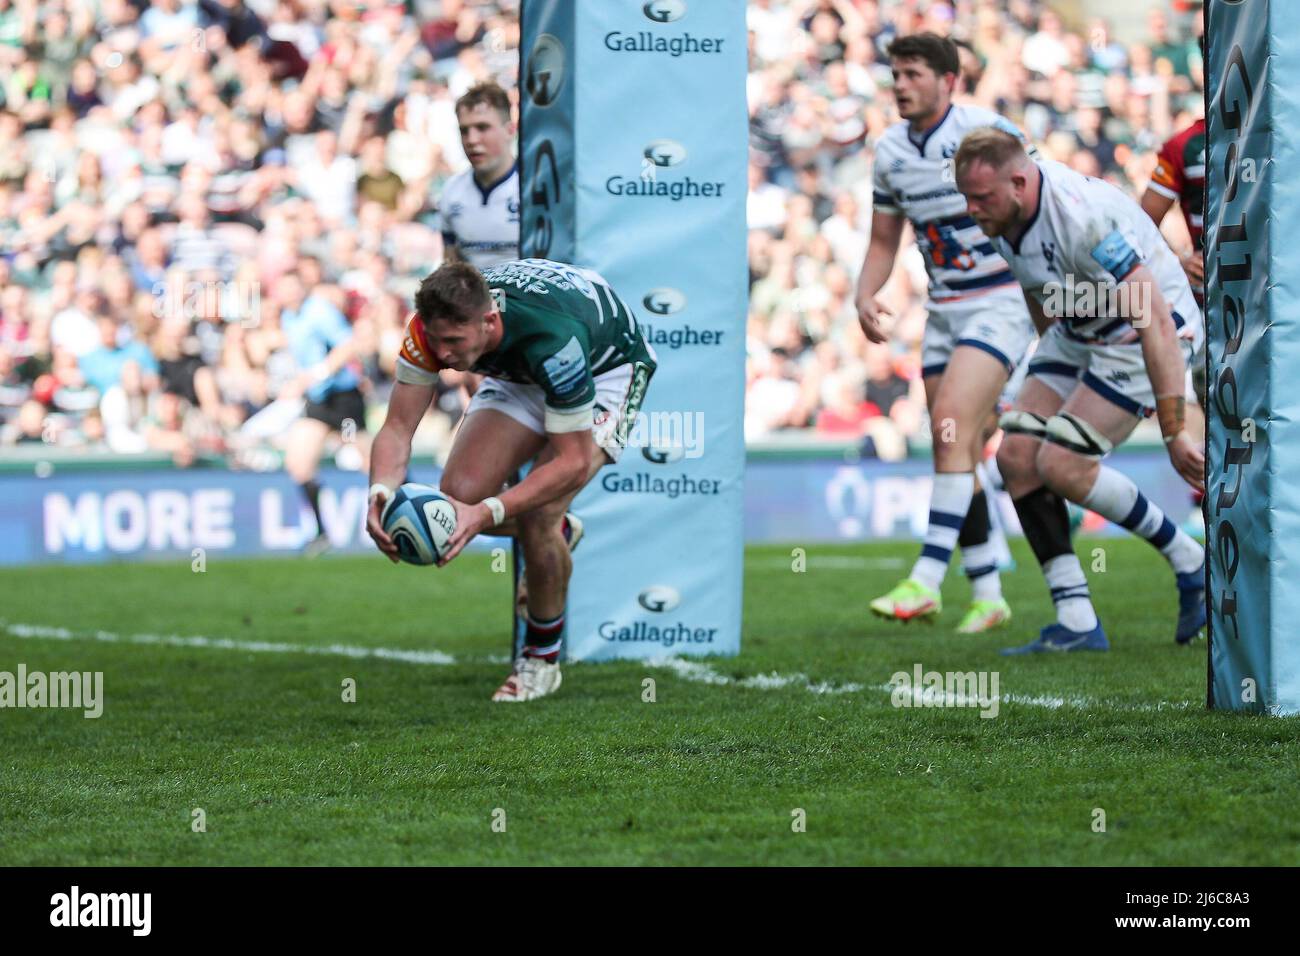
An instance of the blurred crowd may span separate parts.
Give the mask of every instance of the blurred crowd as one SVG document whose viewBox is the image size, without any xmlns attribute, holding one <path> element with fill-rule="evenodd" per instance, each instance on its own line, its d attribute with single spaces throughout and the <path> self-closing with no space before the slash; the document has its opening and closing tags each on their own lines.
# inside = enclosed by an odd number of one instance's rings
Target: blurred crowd
<svg viewBox="0 0 1300 956">
<path fill-rule="evenodd" d="M 827 438 L 867 438 L 885 455 L 903 440 L 913 444 L 929 441 L 925 405 L 919 374 L 926 277 L 921 257 L 910 237 L 882 297 L 892 310 L 891 342 L 872 346 L 861 333 L 854 308 L 854 287 L 870 232 L 873 145 L 889 125 L 899 120 L 890 91 L 892 76 L 885 48 L 897 36 L 929 30 L 959 42 L 963 71 L 956 100 L 992 108 L 1020 126 L 1045 155 L 1139 195 L 1150 177 L 1162 142 L 1202 114 L 1201 4 L 1182 0 L 1157 0 L 1149 6 L 1143 41 L 1121 45 L 1101 18 L 1068 25 L 1050 3 L 1033 0 L 751 0 L 749 253 L 752 287 L 748 332 L 746 435 L 751 441 L 791 429 L 810 429 Z M 1174 216 L 1165 225 L 1173 243 L 1189 241 Z"/>
<path fill-rule="evenodd" d="M 520 0 L 0 0 L 0 444 L 39 443 L 116 452 L 158 450 L 185 464 L 201 454 L 227 454 L 251 464 L 282 425 L 270 411 L 292 401 L 303 384 L 280 327 L 280 312 L 299 308 L 304 287 L 344 315 L 355 331 L 371 411 L 381 418 L 414 287 L 444 257 L 436 207 L 443 182 L 465 167 L 453 104 L 473 83 L 491 78 L 516 95 Z M 1161 0 L 1151 12 L 1144 42 L 1120 45 L 1101 20 L 1068 26 L 1041 0 L 753 0 L 749 5 L 750 195 L 747 438 L 794 430 L 891 446 L 927 435 L 918 374 L 925 280 L 914 248 L 884 291 L 895 317 L 890 344 L 870 347 L 857 327 L 852 294 L 869 231 L 872 144 L 895 118 L 885 48 L 896 35 L 928 29 L 963 41 L 963 99 L 997 109 L 1024 128 L 1048 155 L 1137 191 L 1147 182 L 1160 143 L 1201 110 L 1200 10 L 1184 0 Z M 427 428 L 442 442 L 461 410 L 462 391 L 449 381 Z"/>
</svg>

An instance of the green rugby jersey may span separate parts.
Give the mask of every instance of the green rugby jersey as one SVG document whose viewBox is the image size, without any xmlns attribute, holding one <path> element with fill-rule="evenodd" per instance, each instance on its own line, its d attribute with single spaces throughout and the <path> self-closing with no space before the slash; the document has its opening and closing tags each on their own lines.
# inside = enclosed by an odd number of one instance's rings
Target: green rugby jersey
<svg viewBox="0 0 1300 956">
<path fill-rule="evenodd" d="M 481 356 L 471 371 L 507 381 L 538 386 L 544 391 L 546 408 L 567 417 L 590 408 L 595 400 L 595 377 L 623 365 L 631 365 L 642 390 L 657 365 L 656 356 L 644 337 L 631 309 L 597 272 L 542 258 L 505 261 L 486 270 L 483 274 L 502 319 L 503 337 L 496 349 Z M 431 383 L 438 366 L 425 342 L 419 316 L 412 318 L 399 364 L 399 380 Z"/>
</svg>

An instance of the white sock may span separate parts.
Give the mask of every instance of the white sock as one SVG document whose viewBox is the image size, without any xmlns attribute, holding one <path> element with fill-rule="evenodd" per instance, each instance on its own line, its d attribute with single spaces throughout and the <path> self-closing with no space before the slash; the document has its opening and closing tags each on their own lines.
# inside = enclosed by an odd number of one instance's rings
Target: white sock
<svg viewBox="0 0 1300 956">
<path fill-rule="evenodd" d="M 1043 571 L 1051 592 L 1052 599 L 1056 607 L 1058 623 L 1074 631 L 1087 631 L 1097 626 L 1098 620 L 1091 601 L 1087 581 L 1077 556 L 1072 553 L 1053 558 L 1043 566 Z"/>
<path fill-rule="evenodd" d="M 941 473 L 935 475 L 932 490 L 928 527 L 922 552 L 911 573 L 912 578 L 933 589 L 939 589 L 942 583 L 962 526 L 968 512 L 974 488 L 974 475 L 970 473 Z"/>
<path fill-rule="evenodd" d="M 1162 510 L 1141 493 L 1131 480 L 1116 470 L 1103 465 L 1099 470 L 1096 482 L 1082 503 L 1104 517 L 1146 539 L 1164 555 L 1176 573 L 1188 573 L 1200 568 L 1204 558 L 1203 547 L 1173 523 Z"/>
<path fill-rule="evenodd" d="M 999 563 L 997 550 L 991 540 L 982 544 L 962 547 L 963 567 L 971 583 L 974 600 L 996 600 L 1002 597 L 1000 578 L 997 568 Z"/>
</svg>

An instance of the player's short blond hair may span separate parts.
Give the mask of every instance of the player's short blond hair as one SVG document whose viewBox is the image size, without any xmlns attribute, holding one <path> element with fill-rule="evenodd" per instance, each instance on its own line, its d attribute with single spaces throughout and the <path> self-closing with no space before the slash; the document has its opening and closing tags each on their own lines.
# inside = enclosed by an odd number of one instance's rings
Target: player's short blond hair
<svg viewBox="0 0 1300 956">
<path fill-rule="evenodd" d="M 1009 164 L 1022 165 L 1028 158 L 1021 139 L 1007 131 L 993 127 L 982 127 L 973 130 L 964 137 L 954 159 L 955 172 L 959 177 L 972 163 L 982 163 L 1000 171 Z"/>
</svg>

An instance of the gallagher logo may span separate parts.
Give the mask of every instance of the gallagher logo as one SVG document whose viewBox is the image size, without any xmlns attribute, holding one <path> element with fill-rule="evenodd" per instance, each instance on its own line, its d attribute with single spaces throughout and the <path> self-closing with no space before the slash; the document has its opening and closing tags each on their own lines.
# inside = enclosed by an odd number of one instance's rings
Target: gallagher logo
<svg viewBox="0 0 1300 956">
<path fill-rule="evenodd" d="M 649 19 L 658 23 L 666 23 L 678 20 L 685 16 L 687 11 L 686 3 L 682 0 L 651 0 L 643 5 L 643 13 Z"/>
<path fill-rule="evenodd" d="M 686 160 L 687 152 L 684 146 L 672 139 L 656 139 L 647 144 L 643 151 L 644 157 L 652 162 L 658 167 L 669 167 L 679 165 Z"/>
<path fill-rule="evenodd" d="M 558 96 L 565 80 L 565 53 L 563 45 L 556 37 L 544 33 L 537 38 L 528 59 L 525 88 L 532 102 L 539 107 L 550 106 Z"/>
<path fill-rule="evenodd" d="M 683 293 L 676 289 L 669 287 L 661 287 L 650 290 L 643 298 L 643 305 L 650 313 L 663 316 L 675 314 L 683 310 L 686 306 L 687 300 Z"/>
<path fill-rule="evenodd" d="M 666 445 L 660 446 L 651 444 L 643 447 L 642 452 L 644 458 L 654 464 L 669 464 L 681 460 L 685 454 L 684 448 L 676 445 Z"/>
<path fill-rule="evenodd" d="M 638 602 L 644 609 L 657 613 L 664 613 L 675 609 L 680 603 L 680 594 L 676 589 L 665 585 L 656 585 L 643 590 L 638 597 Z"/>
</svg>

